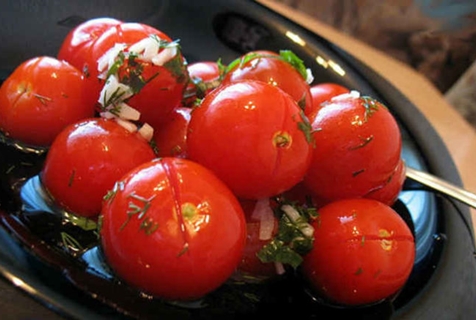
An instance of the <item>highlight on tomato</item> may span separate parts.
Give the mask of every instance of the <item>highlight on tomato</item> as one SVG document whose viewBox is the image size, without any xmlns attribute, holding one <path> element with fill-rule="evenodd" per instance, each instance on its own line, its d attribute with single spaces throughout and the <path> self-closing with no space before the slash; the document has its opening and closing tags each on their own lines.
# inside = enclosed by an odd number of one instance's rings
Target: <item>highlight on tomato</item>
<svg viewBox="0 0 476 320">
<path fill-rule="evenodd" d="M 138 165 L 155 158 L 155 154 L 149 143 L 136 132 L 131 132 L 113 120 L 109 120 L 101 118 L 90 118 L 73 124 L 64 129 L 53 142 L 46 158 L 40 177 L 43 185 L 59 207 L 71 213 L 81 216 L 92 218 L 97 217 L 101 211 L 102 201 L 107 192 L 121 176 Z"/>
<path fill-rule="evenodd" d="M 376 303 L 386 299 L 390 299 L 401 290 L 411 273 L 415 257 L 415 247 L 414 238 L 411 230 L 400 216 L 390 207 L 378 201 L 370 199 L 355 198 L 335 201 L 319 209 L 317 218 L 310 222 L 314 229 L 315 246 L 304 256 L 300 271 L 314 294 L 325 301 L 334 305 L 349 306 L 361 306 Z"/>
<path fill-rule="evenodd" d="M 295 101 L 281 89 L 260 81 L 244 80 L 239 82 L 222 85 L 205 97 L 200 105 L 193 110 L 187 137 L 187 145 L 189 158 L 211 169 L 221 179 L 225 182 L 238 197 L 248 199 L 260 199 L 276 195 L 290 188 L 302 180 L 309 166 L 312 147 L 309 122 Z"/>
<path fill-rule="evenodd" d="M 313 119 L 318 111 L 322 106 L 322 104 L 328 101 L 332 98 L 336 96 L 350 92 L 349 89 L 339 84 L 330 82 L 326 82 L 322 83 L 318 83 L 310 86 L 310 91 L 312 98 L 313 109 L 309 116 L 310 119 Z"/>
<path fill-rule="evenodd" d="M 78 69 L 86 80 L 87 84 L 82 92 L 88 105 L 95 106 L 99 97 L 99 93 L 103 84 L 97 77 L 97 57 L 94 57 L 92 50 L 98 38 L 106 31 L 110 28 L 122 23 L 122 21 L 113 18 L 105 17 L 100 17 L 87 20 L 81 23 L 69 32 L 63 41 L 57 55 L 57 59 L 66 61 Z"/>
<path fill-rule="evenodd" d="M 312 72 L 306 68 L 302 60 L 292 52 L 288 50 L 283 50 L 278 53 L 270 51 L 263 51 L 259 50 L 246 53 L 229 64 L 224 71 L 223 83 L 230 83 L 243 80 L 255 80 L 262 81 L 274 86 L 278 87 L 292 96 L 307 116 L 311 113 L 313 108 L 309 84 L 313 81 Z"/>
<path fill-rule="evenodd" d="M 100 232 L 102 249 L 108 263 L 119 277 L 132 286 L 146 293 L 168 300 L 197 300 L 222 285 L 231 275 L 239 264 L 244 249 L 246 233 L 246 225 L 244 214 L 238 201 L 229 188 L 208 169 L 190 160 L 163 157 L 137 167 L 119 179 L 115 186 L 106 197 L 102 211 Z"/>
<path fill-rule="evenodd" d="M 402 142 L 400 130 L 394 117 L 382 103 L 368 96 L 362 96 L 354 91 L 348 94 L 340 95 L 333 98 L 320 109 L 312 123 L 313 136 L 315 143 L 311 163 L 303 182 L 321 204 L 345 198 L 358 197 L 364 197 L 371 194 L 374 199 L 380 200 L 378 195 L 375 191 L 383 188 L 393 180 L 399 184 L 392 188 L 393 194 L 384 196 L 388 199 L 395 199 L 402 187 L 401 171 L 397 173 L 397 168 L 401 163 L 401 150 Z M 382 201 L 389 202 L 382 198 Z"/>
<path fill-rule="evenodd" d="M 139 23 L 122 23 L 107 30 L 97 39 L 92 47 L 92 58 L 97 61 L 97 71 L 90 81 L 97 81 L 98 78 L 103 81 L 103 85 L 98 95 L 101 113 L 119 113 L 121 108 L 126 108 L 130 107 L 138 111 L 140 115 L 139 119 L 131 119 L 147 123 L 156 128 L 168 121 L 174 109 L 180 105 L 188 79 L 186 64 L 177 41 L 172 41 L 168 35 L 150 26 Z"/>
<path fill-rule="evenodd" d="M 197 99 L 202 99 L 210 92 L 221 84 L 223 68 L 218 62 L 212 61 L 199 61 L 187 65 L 190 81 L 187 87 L 183 103 L 184 106 L 193 107 Z"/>
<path fill-rule="evenodd" d="M 192 109 L 184 107 L 176 107 L 174 110 L 169 122 L 168 122 L 154 130 L 153 138 L 153 142 L 155 146 L 157 155 L 160 157 L 171 156 L 183 158 L 187 158 L 187 143 L 186 139 L 188 130 L 188 125 L 190 121 Z"/>
<path fill-rule="evenodd" d="M 59 133 L 68 125 L 82 119 L 94 116 L 94 107 L 85 103 L 82 95 L 83 81 L 81 72 L 67 62 L 58 60 L 52 57 L 43 56 L 30 59 L 19 65 L 3 83 L 0 89 L 0 129 L 4 135 L 23 144 L 40 147 L 48 147 Z"/>
</svg>

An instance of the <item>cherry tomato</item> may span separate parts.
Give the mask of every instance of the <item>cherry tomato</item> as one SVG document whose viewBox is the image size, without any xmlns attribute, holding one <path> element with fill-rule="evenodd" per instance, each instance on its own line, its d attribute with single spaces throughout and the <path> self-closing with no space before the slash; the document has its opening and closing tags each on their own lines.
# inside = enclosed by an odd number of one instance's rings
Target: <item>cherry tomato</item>
<svg viewBox="0 0 476 320">
<path fill-rule="evenodd" d="M 30 59 L 19 65 L 0 87 L 0 128 L 4 134 L 23 143 L 36 146 L 49 146 L 60 131 L 66 126 L 79 120 L 93 116 L 94 108 L 84 103 L 81 93 L 83 84 L 81 73 L 75 68 L 66 62 L 50 57 L 43 56 Z"/>
<path fill-rule="evenodd" d="M 184 101 L 184 106 L 193 106 L 197 98 L 200 99 L 204 97 L 221 83 L 221 72 L 219 66 L 217 62 L 209 61 L 200 61 L 188 65 L 187 67 L 189 75 L 190 82 L 186 90 L 186 97 Z"/>
<path fill-rule="evenodd" d="M 218 287 L 230 277 L 240 261 L 245 243 L 246 231 L 244 215 L 237 199 L 231 192 L 211 171 L 200 165 L 188 160 L 176 158 L 160 158 L 138 167 L 123 177 L 105 200 L 102 212 L 101 242 L 106 259 L 115 272 L 129 284 L 157 297 L 173 300 L 188 300 L 200 298 Z"/>
<path fill-rule="evenodd" d="M 274 52 L 268 51 L 252 51 L 240 57 L 237 61 L 225 75 L 223 81 L 225 83 L 230 82 L 234 82 L 246 79 L 259 80 L 280 88 L 292 96 L 293 98 L 304 111 L 307 116 L 312 111 L 312 98 L 309 85 L 301 73 L 280 55 Z"/>
<path fill-rule="evenodd" d="M 188 126 L 191 116 L 191 108 L 179 107 L 174 110 L 174 111 L 169 122 L 154 130 L 154 137 L 153 137 L 157 150 L 157 156 L 161 157 L 170 156 L 185 158 L 187 157 L 187 146 L 186 139 Z"/>
<path fill-rule="evenodd" d="M 351 91 L 345 87 L 335 83 L 320 83 L 310 86 L 310 92 L 312 97 L 312 101 L 313 109 L 309 116 L 312 120 L 315 116 L 315 115 L 322 106 L 323 103 L 329 100 L 333 97 L 340 95 L 341 94 L 348 93 Z"/>
<path fill-rule="evenodd" d="M 402 159 L 397 166 L 394 172 L 384 184 L 371 191 L 364 196 L 365 198 L 374 199 L 379 201 L 390 206 L 394 204 L 396 201 L 400 192 L 401 192 L 404 182 L 406 178 L 405 169 L 405 164 Z"/>
<path fill-rule="evenodd" d="M 54 141 L 47 155 L 44 167 L 41 173 L 41 180 L 45 188 L 59 205 L 71 213 L 87 217 L 94 217 L 98 215 L 101 209 L 102 199 L 107 192 L 121 176 L 138 165 L 156 157 L 150 145 L 139 134 L 130 132 L 118 124 L 115 120 L 98 119 L 92 118 L 71 125 L 61 132 Z"/>
<path fill-rule="evenodd" d="M 187 137 L 187 143 L 189 158 L 198 162 L 214 171 L 232 190 L 239 198 L 259 199 L 273 196 L 287 190 L 301 180 L 308 168 L 312 149 L 307 118 L 291 97 L 279 88 L 260 81 L 246 80 L 219 87 L 204 98 L 200 106 L 193 110 Z"/>
<path fill-rule="evenodd" d="M 257 253 L 267 244 L 270 242 L 278 230 L 278 220 L 274 214 L 272 205 L 270 199 L 267 198 L 258 200 L 240 200 L 245 216 L 246 220 L 247 238 L 243 256 L 239 266 L 238 270 L 250 276 L 258 278 L 266 278 L 276 274 L 276 268 L 274 263 L 264 263 L 257 257 Z"/>
<path fill-rule="evenodd" d="M 315 144 L 311 164 L 304 180 L 304 184 L 319 198 L 325 203 L 343 198 L 362 197 L 386 184 L 394 173 L 401 160 L 401 135 L 396 120 L 384 105 L 369 97 L 350 95 L 345 97 L 341 96 L 331 99 L 329 103 L 322 107 L 312 123 Z"/>
<path fill-rule="evenodd" d="M 87 75 L 90 69 L 95 68 L 95 65 L 88 65 L 89 60 L 88 57 L 90 55 L 91 47 L 100 35 L 101 35 L 110 28 L 114 26 L 119 25 L 121 21 L 113 18 L 109 18 L 96 18 L 88 20 L 80 24 L 68 33 L 64 39 L 57 55 L 58 59 L 66 61 L 77 68 L 82 71 Z"/>
<path fill-rule="evenodd" d="M 87 103 L 94 106 L 97 102 L 102 83 L 97 78 L 97 58 L 92 58 L 91 53 L 92 47 L 97 39 L 106 31 L 113 26 L 119 25 L 122 21 L 112 18 L 93 18 L 82 23 L 69 32 L 67 36 L 65 37 L 59 50 L 57 56 L 59 60 L 65 60 L 82 72 L 85 78 L 95 77 L 88 84 L 83 92 Z"/>
<path fill-rule="evenodd" d="M 414 239 L 411 231 L 404 221 L 394 210 L 378 201 L 367 199 L 344 199 L 327 205 L 319 210 L 319 217 L 313 221 L 315 244 L 313 248 L 304 258 L 302 269 L 303 275 L 309 282 L 312 289 L 319 295 L 334 304 L 347 305 L 364 305 L 378 302 L 395 294 L 402 288 L 409 276 L 413 267 L 415 255 L 415 248 Z"/>
<path fill-rule="evenodd" d="M 103 91 L 110 91 L 108 100 L 98 93 L 103 108 L 125 102 L 141 113 L 140 121 L 148 123 L 156 128 L 168 121 L 175 107 L 180 105 L 185 87 L 188 82 L 188 73 L 178 44 L 173 42 L 166 34 L 148 25 L 137 23 L 122 23 L 107 30 L 97 39 L 92 47 L 92 55 L 93 61 L 97 61 L 97 68 L 101 69 L 91 74 L 90 81 L 94 81 L 97 86 L 97 77 L 115 76 L 118 82 L 129 87 L 133 95 L 124 99 L 114 93 L 118 88 L 114 86 L 108 87 L 111 81 L 107 80 L 104 85 Z M 109 99 L 114 96 L 113 100 Z"/>
</svg>

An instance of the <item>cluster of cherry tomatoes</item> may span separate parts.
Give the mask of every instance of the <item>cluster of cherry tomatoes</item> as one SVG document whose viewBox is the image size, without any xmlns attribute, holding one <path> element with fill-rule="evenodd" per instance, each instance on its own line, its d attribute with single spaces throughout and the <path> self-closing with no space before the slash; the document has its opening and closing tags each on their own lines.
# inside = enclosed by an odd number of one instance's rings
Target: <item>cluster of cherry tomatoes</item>
<svg viewBox="0 0 476 320">
<path fill-rule="evenodd" d="M 181 53 L 179 43 L 155 28 L 139 23 L 126 23 L 108 17 L 86 21 L 69 33 L 56 57 L 36 57 L 20 65 L 3 84 L 0 90 L 0 129 L 6 137 L 27 145 L 46 148 L 48 152 L 40 177 L 45 189 L 60 206 L 70 212 L 99 222 L 101 249 L 115 273 L 127 283 L 155 296 L 175 300 L 197 299 L 216 289 L 237 272 L 260 280 L 293 269 L 299 271 L 316 293 L 333 303 L 345 305 L 365 305 L 390 297 L 403 286 L 412 269 L 415 251 L 412 232 L 391 206 L 396 201 L 404 180 L 404 166 L 401 156 L 401 138 L 397 123 L 385 106 L 374 99 L 336 84 L 312 84 L 312 74 L 292 52 L 254 51 L 239 57 L 228 65 L 207 61 L 188 64 Z"/>
</svg>

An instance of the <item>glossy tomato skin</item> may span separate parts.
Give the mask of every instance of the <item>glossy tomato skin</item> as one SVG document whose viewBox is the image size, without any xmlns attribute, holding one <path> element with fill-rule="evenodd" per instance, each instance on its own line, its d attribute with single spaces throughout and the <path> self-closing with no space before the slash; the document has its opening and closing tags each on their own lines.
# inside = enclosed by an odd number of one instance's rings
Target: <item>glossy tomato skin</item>
<svg viewBox="0 0 476 320">
<path fill-rule="evenodd" d="M 303 128 L 307 120 L 294 100 L 280 88 L 258 81 L 246 80 L 221 86 L 204 98 L 200 106 L 194 109 L 189 125 L 187 143 L 189 158 L 198 162 L 214 171 L 233 191 L 238 197 L 248 199 L 259 199 L 273 196 L 286 190 L 301 181 L 309 165 L 311 154 L 312 144 L 307 138 Z"/>
<path fill-rule="evenodd" d="M 310 91 L 312 98 L 312 104 L 313 106 L 309 116 L 310 119 L 314 119 L 315 115 L 322 106 L 322 104 L 328 101 L 332 98 L 341 94 L 349 93 L 350 91 L 349 89 L 341 85 L 334 83 L 327 82 L 325 83 L 320 83 L 310 86 Z"/>
<path fill-rule="evenodd" d="M 171 156 L 183 158 L 187 158 L 187 145 L 186 141 L 188 126 L 191 116 L 191 109 L 184 107 L 176 107 L 174 110 L 169 122 L 155 129 L 153 138 L 157 151 L 157 156 L 162 157 Z"/>
<path fill-rule="evenodd" d="M 244 63 L 240 63 L 226 73 L 223 80 L 223 83 L 240 81 L 245 79 L 262 81 L 279 88 L 290 94 L 307 115 L 312 111 L 312 98 L 309 85 L 297 70 L 289 63 L 280 59 L 276 52 L 268 51 L 252 51 L 241 57 Z M 254 56 L 253 58 L 248 58 Z"/>
<path fill-rule="evenodd" d="M 45 188 L 57 203 L 61 207 L 72 213 L 82 216 L 94 218 L 100 213 L 103 198 L 107 192 L 121 176 L 138 165 L 155 158 L 155 154 L 149 144 L 136 133 L 131 133 L 121 126 L 114 120 L 109 120 L 97 118 L 90 118 L 71 125 L 61 132 L 53 143 L 48 153 L 40 177 Z"/>
<path fill-rule="evenodd" d="M 263 263 L 257 256 L 258 252 L 267 244 L 271 242 L 272 239 L 278 231 L 278 219 L 274 216 L 272 199 L 248 200 L 241 199 L 240 202 L 244 212 L 246 220 L 246 226 L 247 232 L 246 243 L 242 259 L 238 267 L 239 271 L 248 276 L 254 277 L 258 280 L 267 278 L 277 274 L 275 264 L 273 263 Z M 268 225 L 273 227 L 264 232 L 259 229 L 263 228 L 262 223 L 270 224 Z M 272 222 L 269 221 L 265 222 L 261 220 L 264 215 L 266 219 L 272 220 Z M 267 234 L 263 236 L 263 232 Z M 264 213 L 265 210 L 269 212 Z"/>
<path fill-rule="evenodd" d="M 193 107 L 197 99 L 201 99 L 205 96 L 215 88 L 218 87 L 221 82 L 221 74 L 219 66 L 217 62 L 213 61 L 200 61 L 187 65 L 190 81 L 187 87 L 186 92 L 186 96 L 183 102 L 184 106 Z"/>
<path fill-rule="evenodd" d="M 113 18 L 103 17 L 101 18 L 96 18 L 88 20 L 80 24 L 68 33 L 64 39 L 57 55 L 58 59 L 67 61 L 68 62 L 80 70 L 86 73 L 93 67 L 87 64 L 91 48 L 97 38 L 110 28 L 123 22 Z"/>
<path fill-rule="evenodd" d="M 127 104 L 136 109 L 141 113 L 140 121 L 150 124 L 154 127 L 158 127 L 168 121 L 175 107 L 179 106 L 182 100 L 184 90 L 188 82 L 188 74 L 183 56 L 179 50 L 177 50 L 177 56 L 168 62 L 162 65 L 156 65 L 150 62 L 136 58 L 133 62 L 128 57 L 120 66 L 118 70 L 118 76 L 121 83 L 135 77 L 134 74 L 138 75 L 145 84 L 140 90 L 127 100 Z M 171 38 L 163 32 L 145 24 L 137 23 L 122 23 L 107 30 L 97 39 L 92 47 L 92 59 L 97 62 L 102 56 L 116 44 L 126 44 L 124 51 L 127 53 L 130 46 L 144 39 L 152 36 L 163 41 L 170 43 L 172 42 Z M 93 90 L 96 90 L 98 98 L 105 81 L 101 81 L 98 87 L 97 77 L 100 76 L 98 70 L 91 72 L 90 81 Z"/>
<path fill-rule="evenodd" d="M 402 190 L 406 177 L 405 168 L 405 164 L 402 159 L 397 166 L 393 174 L 389 178 L 382 186 L 372 190 L 364 196 L 365 198 L 374 199 L 379 201 L 390 206 L 394 204 L 397 200 L 399 195 Z"/>
<path fill-rule="evenodd" d="M 102 214 L 100 234 L 103 252 L 108 262 L 118 276 L 128 283 L 149 294 L 169 300 L 192 300 L 200 298 L 217 288 L 230 277 L 240 260 L 244 248 L 246 232 L 244 214 L 237 199 L 231 192 L 212 172 L 200 165 L 188 160 L 176 158 L 160 158 L 138 167 L 120 179 L 120 186 L 105 200 Z M 134 213 L 130 212 L 131 204 L 143 209 Z"/>
<path fill-rule="evenodd" d="M 105 31 L 114 26 L 119 25 L 122 21 L 112 18 L 103 17 L 105 18 L 96 18 L 85 21 L 70 31 L 64 39 L 57 55 L 57 59 L 66 61 L 82 72 L 88 83 L 83 93 L 87 103 L 93 106 L 97 103 L 102 82 L 97 79 L 97 58 L 92 56 L 92 48 L 95 42 Z"/>
<path fill-rule="evenodd" d="M 93 116 L 94 108 L 85 104 L 82 95 L 83 80 L 80 72 L 69 64 L 51 57 L 42 56 L 30 59 L 19 65 L 0 87 L 0 129 L 11 138 L 30 145 L 46 147 L 50 145 L 55 137 L 66 126 L 81 119 Z"/>
<path fill-rule="evenodd" d="M 160 37 L 165 35 L 156 29 L 147 25 L 138 23 L 117 23 L 113 20 L 104 24 L 100 24 L 95 30 L 94 36 L 90 41 L 86 41 L 84 45 L 84 49 L 78 52 L 77 56 L 67 55 L 65 49 L 62 52 L 61 58 L 66 55 L 65 59 L 71 59 L 77 68 L 83 72 L 87 85 L 87 89 L 93 98 L 95 103 L 99 97 L 101 90 L 104 85 L 104 79 L 99 79 L 98 61 L 103 55 L 117 43 L 121 43 L 132 44 L 152 34 L 155 34 Z M 79 29 L 80 35 L 83 30 Z M 129 30 L 123 33 L 122 30 Z M 85 26 L 86 30 L 90 29 Z M 167 36 L 165 39 L 170 40 Z M 92 24 L 95 25 L 93 20 Z"/>
<path fill-rule="evenodd" d="M 319 210 L 319 217 L 313 222 L 315 242 L 314 248 L 304 257 L 301 271 L 313 290 L 322 298 L 333 304 L 350 306 L 365 305 L 378 302 L 395 294 L 403 287 L 412 270 L 415 256 L 415 246 L 412 232 L 399 215 L 389 207 L 377 201 L 369 199 L 345 199 L 328 204 Z"/>
<path fill-rule="evenodd" d="M 332 100 L 321 109 L 312 123 L 315 144 L 311 164 L 303 182 L 323 204 L 343 198 L 361 197 L 385 185 L 393 174 L 401 160 L 401 135 L 397 122 L 388 109 L 379 102 L 369 97 L 349 97 Z"/>
</svg>

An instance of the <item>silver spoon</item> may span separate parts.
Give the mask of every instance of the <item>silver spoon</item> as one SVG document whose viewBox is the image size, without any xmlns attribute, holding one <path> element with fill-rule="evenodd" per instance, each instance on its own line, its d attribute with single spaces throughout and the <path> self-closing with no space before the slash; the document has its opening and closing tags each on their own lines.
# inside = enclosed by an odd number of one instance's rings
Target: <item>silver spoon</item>
<svg viewBox="0 0 476 320">
<path fill-rule="evenodd" d="M 440 192 L 447 195 L 468 205 L 472 207 L 472 208 L 476 208 L 476 194 L 473 193 L 455 185 L 433 175 L 407 166 L 406 169 L 406 177 L 432 189 Z"/>
</svg>

